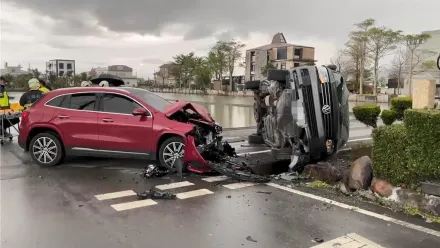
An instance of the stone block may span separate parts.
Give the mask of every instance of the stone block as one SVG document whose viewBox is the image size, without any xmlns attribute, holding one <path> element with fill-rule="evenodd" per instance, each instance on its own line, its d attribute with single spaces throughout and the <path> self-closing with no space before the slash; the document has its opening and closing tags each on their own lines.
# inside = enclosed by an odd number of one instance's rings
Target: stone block
<svg viewBox="0 0 440 248">
<path fill-rule="evenodd" d="M 434 108 L 436 89 L 436 84 L 434 80 L 414 80 L 413 85 L 413 103 L 412 108 L 415 109 L 422 109 L 426 108 L 430 109 Z"/>
</svg>

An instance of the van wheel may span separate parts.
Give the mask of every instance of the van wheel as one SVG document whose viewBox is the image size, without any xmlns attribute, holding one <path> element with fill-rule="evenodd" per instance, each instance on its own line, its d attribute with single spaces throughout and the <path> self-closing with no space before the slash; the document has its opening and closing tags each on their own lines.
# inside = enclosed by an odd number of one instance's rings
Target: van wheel
<svg viewBox="0 0 440 248">
<path fill-rule="evenodd" d="M 63 146 L 59 138 L 54 135 L 50 133 L 40 133 L 33 138 L 30 143 L 29 150 L 32 158 L 35 162 L 41 166 L 50 167 L 56 166 L 61 163 L 65 155 L 64 156 Z"/>
<path fill-rule="evenodd" d="M 184 146 L 183 138 L 175 136 L 167 139 L 162 143 L 160 147 L 158 156 L 159 156 L 160 165 L 165 168 L 171 171 L 172 171 L 176 170 L 175 165 L 176 160 L 183 157 L 185 149 L 185 144 Z"/>
</svg>

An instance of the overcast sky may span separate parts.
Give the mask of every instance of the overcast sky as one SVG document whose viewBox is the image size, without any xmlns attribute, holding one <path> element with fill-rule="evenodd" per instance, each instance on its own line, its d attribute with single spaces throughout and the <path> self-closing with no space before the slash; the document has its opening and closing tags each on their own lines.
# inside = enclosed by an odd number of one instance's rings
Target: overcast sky
<svg viewBox="0 0 440 248">
<path fill-rule="evenodd" d="M 247 49 L 270 43 L 273 33 L 284 32 L 287 42 L 316 47 L 316 58 L 320 64 L 328 63 L 330 59 L 344 44 L 355 23 L 370 17 L 376 19 L 379 25 L 402 30 L 407 33 L 419 33 L 426 30 L 440 29 L 440 0 L 274 0 L 268 1 L 256 0 L 68 0 L 1 0 L 1 68 L 6 60 L 11 65 L 20 64 L 27 68 L 29 62 L 32 68 L 45 69 L 45 62 L 51 59 L 76 59 L 77 72 L 86 71 L 94 67 L 100 67 L 115 64 L 124 64 L 139 72 L 139 76 L 148 77 L 161 64 L 172 60 L 173 55 L 194 51 L 201 56 L 219 39 L 237 38 L 245 44 Z"/>
</svg>

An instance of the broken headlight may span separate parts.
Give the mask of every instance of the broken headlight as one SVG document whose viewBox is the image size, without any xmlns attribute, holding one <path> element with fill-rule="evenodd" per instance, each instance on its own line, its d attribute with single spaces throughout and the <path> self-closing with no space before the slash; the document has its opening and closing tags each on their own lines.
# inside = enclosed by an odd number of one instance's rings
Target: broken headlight
<svg viewBox="0 0 440 248">
<path fill-rule="evenodd" d="M 219 123 L 217 122 L 215 122 L 214 125 L 214 130 L 216 134 L 221 134 L 223 130 Z"/>
</svg>

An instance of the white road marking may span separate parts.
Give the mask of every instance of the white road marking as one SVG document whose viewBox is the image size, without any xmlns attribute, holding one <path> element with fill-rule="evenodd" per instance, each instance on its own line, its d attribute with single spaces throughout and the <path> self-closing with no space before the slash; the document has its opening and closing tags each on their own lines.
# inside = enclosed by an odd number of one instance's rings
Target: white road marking
<svg viewBox="0 0 440 248">
<path fill-rule="evenodd" d="M 229 189 L 238 189 L 251 186 L 257 185 L 257 183 L 245 182 L 239 182 L 241 183 L 236 183 L 224 185 L 223 186 Z"/>
<path fill-rule="evenodd" d="M 272 150 L 264 150 L 262 151 L 248 152 L 237 154 L 237 156 L 242 156 L 247 154 L 248 155 L 257 154 L 270 152 Z"/>
<path fill-rule="evenodd" d="M 269 150 L 265 150 L 252 152 L 246 152 L 237 154 L 237 156 L 251 155 L 256 154 L 266 153 L 271 151 L 270 148 Z M 357 142 L 362 141 L 372 140 L 372 138 L 362 138 L 358 139 L 352 139 L 347 141 L 347 143 Z"/>
<path fill-rule="evenodd" d="M 347 141 L 347 143 L 361 141 L 372 140 L 372 138 L 361 138 L 359 139 L 352 139 Z"/>
<path fill-rule="evenodd" d="M 184 199 L 196 197 L 211 194 L 215 193 L 207 189 L 200 189 L 198 190 L 190 191 L 177 194 L 176 197 L 179 199 Z"/>
<path fill-rule="evenodd" d="M 310 248 L 368 248 L 385 248 L 355 233 L 352 233 L 320 244 L 312 247 Z"/>
<path fill-rule="evenodd" d="M 215 182 L 227 180 L 229 177 L 223 175 L 223 176 L 210 177 L 204 178 L 201 180 L 208 182 Z"/>
<path fill-rule="evenodd" d="M 370 211 L 346 204 L 337 202 L 326 198 L 311 194 L 300 191 L 290 188 L 273 183 L 267 183 L 267 185 L 299 195 L 313 199 L 327 203 L 346 209 L 354 211 L 362 214 L 380 219 L 389 222 L 409 228 L 415 230 L 429 234 L 435 236 L 440 237 L 440 232 L 438 231 L 427 228 L 396 219 L 383 215 L 378 214 Z"/>
<path fill-rule="evenodd" d="M 195 185 L 193 183 L 186 181 L 181 182 L 173 183 L 161 185 L 157 185 L 156 188 L 160 190 L 166 190 L 178 188 L 189 186 Z"/>
<path fill-rule="evenodd" d="M 137 194 L 133 191 L 131 190 L 127 190 L 125 191 L 115 192 L 111 193 L 96 195 L 94 196 L 100 201 L 112 199 L 124 197 L 136 195 Z"/>
<path fill-rule="evenodd" d="M 369 248 L 384 248 L 384 247 L 377 244 L 355 233 L 349 233 L 351 234 L 347 234 L 346 236 L 355 240 L 366 245 Z"/>
<path fill-rule="evenodd" d="M 149 206 L 155 205 L 158 203 L 150 199 L 145 199 L 147 200 L 143 200 L 128 202 L 124 203 L 116 204 L 111 205 L 111 207 L 115 209 L 117 211 L 122 211 L 132 209 Z"/>
</svg>

